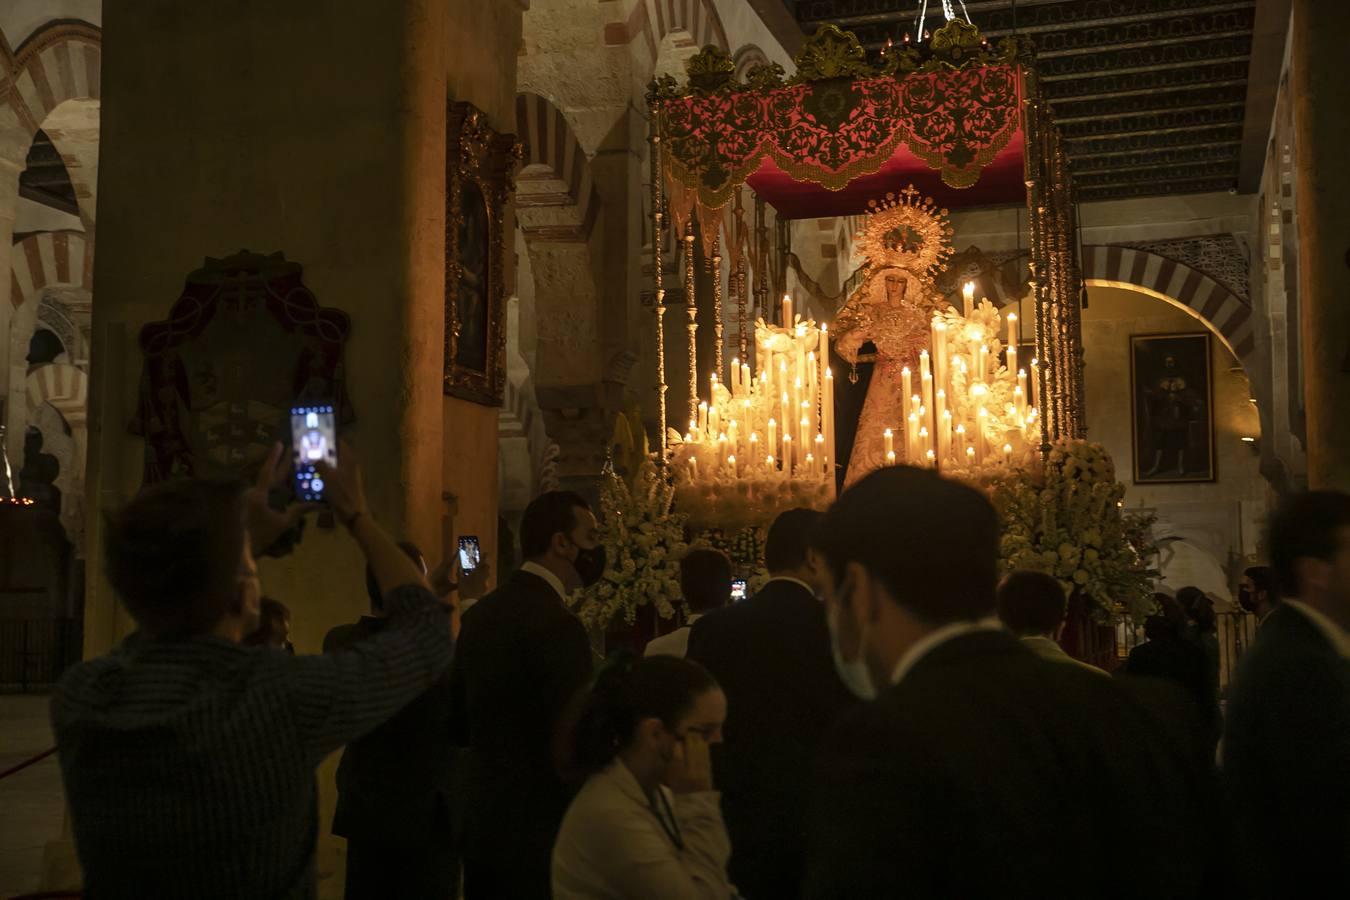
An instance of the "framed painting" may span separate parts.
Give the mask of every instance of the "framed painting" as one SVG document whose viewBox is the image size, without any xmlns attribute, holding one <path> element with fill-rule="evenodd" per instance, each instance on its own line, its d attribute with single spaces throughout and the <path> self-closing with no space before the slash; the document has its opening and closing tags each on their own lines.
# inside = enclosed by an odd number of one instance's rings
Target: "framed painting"
<svg viewBox="0 0 1350 900">
<path fill-rule="evenodd" d="M 1133 470 L 1135 484 L 1209 482 L 1216 480 L 1211 334 L 1207 333 L 1131 335 L 1131 362 Z"/>
<path fill-rule="evenodd" d="M 514 189 L 514 174 L 523 152 L 514 135 L 496 133 L 487 123 L 486 115 L 469 103 L 451 101 L 447 119 L 447 190 L 445 299 L 446 315 L 444 393 L 486 405 L 501 406 L 504 382 L 506 239 L 505 215 Z"/>
</svg>

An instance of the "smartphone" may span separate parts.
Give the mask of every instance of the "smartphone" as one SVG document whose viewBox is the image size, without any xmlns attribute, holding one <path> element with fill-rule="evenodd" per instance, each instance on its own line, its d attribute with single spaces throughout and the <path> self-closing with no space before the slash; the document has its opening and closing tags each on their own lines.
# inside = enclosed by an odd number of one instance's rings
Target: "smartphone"
<svg viewBox="0 0 1350 900">
<path fill-rule="evenodd" d="M 731 598 L 733 602 L 739 602 L 747 598 L 747 582 L 743 579 L 733 579 L 731 583 Z"/>
<path fill-rule="evenodd" d="M 481 553 L 479 540 L 478 536 L 465 536 L 458 539 L 460 568 L 463 572 L 467 573 L 472 571 L 480 565 Z"/>
<path fill-rule="evenodd" d="M 291 407 L 291 427 L 294 468 L 294 482 L 296 499 L 308 502 L 323 502 L 325 498 L 325 485 L 316 467 L 317 462 L 325 461 L 334 468 L 337 463 L 337 441 L 334 409 L 333 405 L 316 404 Z"/>
</svg>

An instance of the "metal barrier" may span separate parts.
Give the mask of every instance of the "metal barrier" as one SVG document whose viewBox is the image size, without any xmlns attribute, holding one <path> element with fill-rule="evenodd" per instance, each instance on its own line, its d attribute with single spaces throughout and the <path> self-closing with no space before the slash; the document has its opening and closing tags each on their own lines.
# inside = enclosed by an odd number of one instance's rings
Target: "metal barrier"
<svg viewBox="0 0 1350 900">
<path fill-rule="evenodd" d="M 1220 653 L 1220 694 L 1224 694 L 1243 657 L 1250 649 L 1256 637 L 1257 620 L 1255 615 L 1241 611 L 1216 614 L 1217 635 Z M 1122 660 L 1128 657 L 1129 651 L 1145 641 L 1143 627 L 1120 622 L 1116 627 L 1116 643 L 1118 656 Z"/>
<path fill-rule="evenodd" d="M 22 693 L 45 690 L 51 687 L 66 668 L 81 657 L 81 624 L 77 619 L 63 618 L 43 618 L 39 619 L 0 619 L 0 691 L 17 691 Z"/>
</svg>

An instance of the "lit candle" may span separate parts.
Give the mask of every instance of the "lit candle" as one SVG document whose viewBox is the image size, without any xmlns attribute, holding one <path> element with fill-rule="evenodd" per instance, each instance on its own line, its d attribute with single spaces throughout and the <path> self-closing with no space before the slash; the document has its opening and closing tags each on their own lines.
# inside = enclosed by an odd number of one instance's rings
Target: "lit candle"
<svg viewBox="0 0 1350 900">
<path fill-rule="evenodd" d="M 740 366 L 738 357 L 733 357 L 730 368 L 731 378 L 731 391 L 733 397 L 739 397 L 741 391 Z"/>
<path fill-rule="evenodd" d="M 1017 329 L 1017 317 L 1015 313 L 1009 312 L 1007 316 L 1008 336 L 1008 344 L 1011 349 L 1017 346 L 1019 337 Z"/>
<path fill-rule="evenodd" d="M 963 294 L 963 314 L 966 319 L 972 318 L 973 305 L 973 301 L 975 286 L 973 282 L 968 281 L 963 286 L 962 292 Z"/>
<path fill-rule="evenodd" d="M 794 416 L 790 421 L 799 424 L 798 420 L 799 412 L 802 407 L 802 398 L 803 382 L 800 376 L 795 379 L 793 390 L 793 406 Z M 805 440 L 805 433 L 799 429 L 795 435 L 798 441 Z"/>
<path fill-rule="evenodd" d="M 960 458 L 964 458 L 968 449 L 967 442 L 967 433 L 963 423 L 957 424 L 955 429 L 957 445 L 957 452 Z"/>
<path fill-rule="evenodd" d="M 775 469 L 776 465 L 776 461 L 774 455 L 768 455 L 766 458 L 766 464 L 767 468 L 771 470 Z"/>
<path fill-rule="evenodd" d="M 912 396 L 912 380 L 911 371 L 907 366 L 902 369 L 901 375 L 902 383 L 902 396 Z"/>
<path fill-rule="evenodd" d="M 785 441 L 790 437 L 795 417 L 791 414 L 789 396 L 784 391 L 781 396 L 780 413 L 780 422 L 782 430 L 782 436 Z M 780 455 L 782 460 L 785 465 L 791 464 L 792 460 L 785 444 Z"/>
<path fill-rule="evenodd" d="M 731 455 L 727 457 L 727 465 L 734 477 L 737 474 L 736 461 L 736 455 Z"/>
<path fill-rule="evenodd" d="M 917 411 L 911 413 L 907 419 L 906 456 L 908 462 L 915 463 L 921 458 L 921 449 L 919 445 L 919 417 Z"/>
<path fill-rule="evenodd" d="M 884 447 L 884 451 L 887 455 L 889 457 L 894 455 L 893 438 L 893 433 L 890 428 L 886 428 L 883 433 Z"/>
<path fill-rule="evenodd" d="M 947 330 L 945 322 L 940 316 L 935 316 L 932 325 L 932 338 L 934 357 L 934 376 L 937 385 L 945 389 L 949 389 Z"/>
<path fill-rule="evenodd" d="M 989 348 L 987 344 L 982 344 L 978 350 L 977 377 L 981 380 L 985 380 L 989 372 Z"/>
<path fill-rule="evenodd" d="M 944 410 L 940 422 L 938 454 L 941 459 L 945 461 L 951 456 L 951 430 L 953 419 L 952 414 L 950 410 Z"/>
<path fill-rule="evenodd" d="M 828 460 L 824 452 L 825 442 L 824 434 L 817 433 L 815 437 L 815 455 L 822 465 L 825 472 L 828 473 Z"/>
<path fill-rule="evenodd" d="M 783 448 L 782 453 L 783 471 L 790 475 L 794 464 L 794 453 L 793 440 L 791 434 L 785 433 L 783 436 Z"/>
<path fill-rule="evenodd" d="M 892 451 L 886 452 L 886 461 L 887 465 L 896 465 L 896 454 Z"/>
<path fill-rule="evenodd" d="M 808 452 L 805 457 L 804 464 L 804 468 L 808 474 L 814 474 L 815 466 L 814 455 Z"/>
<path fill-rule="evenodd" d="M 739 453 L 739 439 L 738 424 L 736 420 L 732 419 L 729 423 L 727 432 L 731 453 Z"/>
<path fill-rule="evenodd" d="M 936 467 L 936 455 L 933 449 L 927 450 L 925 455 L 926 463 L 931 467 Z"/>
<path fill-rule="evenodd" d="M 974 446 L 968 446 L 966 449 L 966 453 L 967 465 L 974 467 L 976 460 L 976 452 Z"/>
<path fill-rule="evenodd" d="M 700 402 L 698 409 L 698 430 L 706 434 L 708 430 L 708 404 L 705 402 Z"/>
<path fill-rule="evenodd" d="M 977 460 L 982 463 L 986 460 L 987 450 L 985 431 L 987 425 L 988 413 L 986 408 L 980 406 L 977 417 L 975 445 Z"/>
<path fill-rule="evenodd" d="M 752 387 L 750 368 L 747 364 L 742 363 L 740 366 L 740 375 L 742 386 L 742 395 L 749 393 Z"/>
<path fill-rule="evenodd" d="M 775 419 L 771 417 L 768 421 L 767 426 L 768 447 L 772 451 L 777 450 L 777 424 Z"/>
<path fill-rule="evenodd" d="M 919 442 L 921 450 L 925 456 L 932 453 L 931 436 L 926 425 L 921 425 L 919 433 Z"/>
<path fill-rule="evenodd" d="M 834 457 L 835 446 L 834 419 L 834 384 L 831 370 L 828 367 L 825 371 L 824 386 L 824 395 L 822 399 L 823 432 L 825 441 L 825 448 L 822 454 L 828 469 L 831 461 Z"/>
<path fill-rule="evenodd" d="M 818 373 L 815 352 L 811 351 L 807 355 L 807 389 L 803 401 L 803 407 L 810 407 L 808 415 L 814 422 L 815 411 L 819 398 L 819 391 L 817 379 Z"/>
<path fill-rule="evenodd" d="M 1027 404 L 1028 396 L 1027 392 L 1028 384 L 1027 374 L 1024 369 L 1018 369 L 1018 390 L 1020 390 L 1023 399 L 1022 401 L 1023 405 L 1021 410 L 1024 414 Z"/>
<path fill-rule="evenodd" d="M 690 476 L 692 481 L 697 481 L 697 457 L 691 456 L 689 460 Z"/>
<path fill-rule="evenodd" d="M 1012 462 L 1012 455 L 1013 449 L 1010 443 L 1005 443 L 1003 447 L 1003 451 L 1005 464 L 1010 466 Z"/>
<path fill-rule="evenodd" d="M 946 391 L 939 389 L 935 393 L 934 411 L 937 434 L 936 448 L 940 458 L 946 459 L 946 442 L 943 435 L 948 434 L 947 423 L 950 418 L 946 406 Z"/>
<path fill-rule="evenodd" d="M 782 323 L 784 327 L 791 329 L 794 325 L 793 310 L 793 302 L 790 296 L 785 294 L 782 301 Z"/>
<path fill-rule="evenodd" d="M 1006 360 L 1007 372 L 1013 373 L 1018 371 L 1017 356 L 1018 358 L 1018 348 L 1016 342 L 1010 342 L 1007 349 Z"/>
</svg>

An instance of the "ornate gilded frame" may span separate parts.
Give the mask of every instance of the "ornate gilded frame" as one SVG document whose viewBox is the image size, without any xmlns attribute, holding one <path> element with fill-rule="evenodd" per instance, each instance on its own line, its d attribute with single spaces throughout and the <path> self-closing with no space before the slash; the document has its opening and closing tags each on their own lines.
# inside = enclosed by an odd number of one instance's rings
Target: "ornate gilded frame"
<svg viewBox="0 0 1350 900">
<path fill-rule="evenodd" d="M 505 379 L 505 304 L 507 264 L 505 219 L 515 187 L 514 176 L 524 151 L 514 135 L 497 133 L 488 123 L 486 114 L 467 102 L 453 101 L 448 104 L 446 157 L 445 330 L 444 393 L 489 406 L 502 405 Z M 480 258 L 476 260 L 465 252 L 467 231 L 475 222 L 470 204 L 480 196 L 483 204 Z M 460 344 L 467 328 L 471 331 L 482 329 L 482 365 L 473 365 L 472 348 Z M 481 282 L 474 291 L 481 306 L 476 322 L 463 313 L 476 311 L 465 305 L 474 302 L 467 292 L 475 279 Z"/>
</svg>

